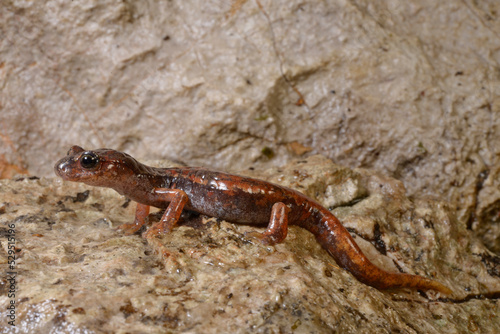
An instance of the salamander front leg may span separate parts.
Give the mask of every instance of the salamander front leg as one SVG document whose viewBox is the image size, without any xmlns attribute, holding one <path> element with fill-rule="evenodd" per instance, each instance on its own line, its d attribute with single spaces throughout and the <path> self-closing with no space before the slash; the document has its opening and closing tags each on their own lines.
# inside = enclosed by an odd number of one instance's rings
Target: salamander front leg
<svg viewBox="0 0 500 334">
<path fill-rule="evenodd" d="M 150 208 L 150 206 L 144 204 L 138 203 L 137 204 L 137 205 L 134 223 L 129 223 L 120 225 L 118 228 L 124 230 L 126 235 L 130 235 L 136 232 L 147 222 L 147 218 L 149 214 Z"/>
<path fill-rule="evenodd" d="M 262 233 L 256 232 L 257 231 L 247 233 L 244 235 L 258 239 L 264 244 L 269 245 L 274 245 L 280 243 L 285 239 L 287 235 L 288 225 L 288 214 L 291 209 L 281 202 L 278 202 L 273 205 L 270 219 L 269 224 L 266 230 Z"/>
<path fill-rule="evenodd" d="M 157 223 L 150 227 L 148 231 L 143 234 L 144 237 L 149 239 L 165 233 L 169 233 L 177 223 L 180 217 L 184 207 L 188 202 L 188 196 L 184 191 L 177 189 L 159 188 L 155 188 L 154 192 L 158 197 L 158 199 L 166 202 L 170 202 L 162 217 L 162 219 Z"/>
</svg>

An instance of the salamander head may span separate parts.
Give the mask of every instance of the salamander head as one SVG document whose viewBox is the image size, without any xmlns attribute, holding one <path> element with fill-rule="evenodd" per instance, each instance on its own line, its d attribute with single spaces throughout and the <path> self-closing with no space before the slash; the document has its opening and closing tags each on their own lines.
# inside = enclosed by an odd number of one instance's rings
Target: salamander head
<svg viewBox="0 0 500 334">
<path fill-rule="evenodd" d="M 57 162 L 54 168 L 56 174 L 65 180 L 77 182 L 82 182 L 89 185 L 106 187 L 110 187 L 115 189 L 120 188 L 130 182 L 134 182 L 134 176 L 140 173 L 141 167 L 146 167 L 139 163 L 133 158 L 127 154 L 110 149 L 99 149 L 91 151 L 87 151 L 78 146 L 74 146 L 68 151 L 67 156 Z"/>
</svg>

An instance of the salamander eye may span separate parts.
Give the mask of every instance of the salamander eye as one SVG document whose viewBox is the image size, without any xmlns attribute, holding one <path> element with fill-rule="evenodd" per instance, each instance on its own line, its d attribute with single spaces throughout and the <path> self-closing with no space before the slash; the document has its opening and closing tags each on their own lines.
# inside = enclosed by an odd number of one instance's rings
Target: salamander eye
<svg viewBox="0 0 500 334">
<path fill-rule="evenodd" d="M 91 169 L 96 167 L 99 162 L 99 157 L 94 153 L 88 152 L 90 153 L 85 153 L 81 156 L 80 163 L 83 168 L 87 169 Z"/>
</svg>

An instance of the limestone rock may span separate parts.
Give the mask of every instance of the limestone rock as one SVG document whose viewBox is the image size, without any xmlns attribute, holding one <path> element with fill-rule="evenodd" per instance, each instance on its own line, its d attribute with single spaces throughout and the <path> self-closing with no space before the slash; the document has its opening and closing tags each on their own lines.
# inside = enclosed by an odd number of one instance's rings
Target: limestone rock
<svg viewBox="0 0 500 334">
<path fill-rule="evenodd" d="M 7 295 L 9 284 L 3 277 L 0 287 L 0 327 L 6 333 L 162 333 L 166 332 L 241 333 L 256 332 L 341 333 L 456 333 L 473 332 L 492 333 L 500 327 L 498 294 L 500 290 L 499 258 L 487 250 L 478 239 L 457 220 L 452 207 L 441 201 L 408 198 L 401 182 L 367 170 L 341 167 L 320 156 L 313 156 L 278 169 L 245 172 L 297 189 L 317 199 L 337 215 L 367 255 L 379 266 L 387 270 L 423 275 L 440 281 L 452 288 L 454 295 L 448 298 L 432 292 L 400 291 L 380 291 L 359 282 L 347 271 L 340 269 L 309 232 L 292 226 L 284 243 L 271 247 L 263 246 L 243 234 L 258 227 L 238 225 L 208 217 L 186 217 L 184 223 L 169 234 L 148 243 L 139 235 L 125 236 L 114 228 L 133 219 L 135 205 L 112 190 L 43 178 L 0 180 L 0 271 L 9 272 L 8 251 L 9 224 L 14 231 L 16 251 L 16 332 L 7 324 L 6 307 L 10 301 Z"/>
<path fill-rule="evenodd" d="M 222 169 L 279 166 L 302 154 L 322 154 L 343 165 L 376 169 L 404 182 L 410 195 L 432 195 L 450 202 L 458 212 L 458 220 L 482 236 L 490 249 L 500 252 L 498 171 L 500 167 L 500 84 L 498 72 L 500 61 L 500 4 L 499 0 L 467 1 L 452 0 L 324 1 L 285 0 L 174 1 L 36 1 L 2 0 L 0 4 L 0 132 L 0 172 L 4 164 L 11 170 L 29 171 L 33 175 L 51 175 L 51 165 L 74 143 L 88 148 L 111 147 L 144 158 L 167 158 L 193 165 L 205 165 Z"/>
</svg>

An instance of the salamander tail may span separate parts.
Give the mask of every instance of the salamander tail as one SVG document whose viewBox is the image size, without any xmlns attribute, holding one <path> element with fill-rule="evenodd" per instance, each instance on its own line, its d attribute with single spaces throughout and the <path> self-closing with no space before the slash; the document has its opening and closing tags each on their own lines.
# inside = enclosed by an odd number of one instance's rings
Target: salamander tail
<svg viewBox="0 0 500 334">
<path fill-rule="evenodd" d="M 322 213 L 321 224 L 314 226 L 306 226 L 306 228 L 312 228 L 318 241 L 329 253 L 341 267 L 349 271 L 360 281 L 377 289 L 408 288 L 427 290 L 431 289 L 447 295 L 451 295 L 453 291 L 443 284 L 439 282 L 420 276 L 402 273 L 392 273 L 384 271 L 373 264 L 364 254 L 348 232 L 342 225 L 335 216 L 325 209 Z"/>
<path fill-rule="evenodd" d="M 384 277 L 380 282 L 380 280 L 365 282 L 366 284 L 371 285 L 379 289 L 408 288 L 423 290 L 434 290 L 443 294 L 448 295 L 452 295 L 452 290 L 443 284 L 437 281 L 432 280 L 421 276 L 401 273 L 389 273 L 377 268 L 376 272 L 380 270 L 379 275 L 383 275 Z M 356 277 L 361 281 L 363 279 Z"/>
</svg>

